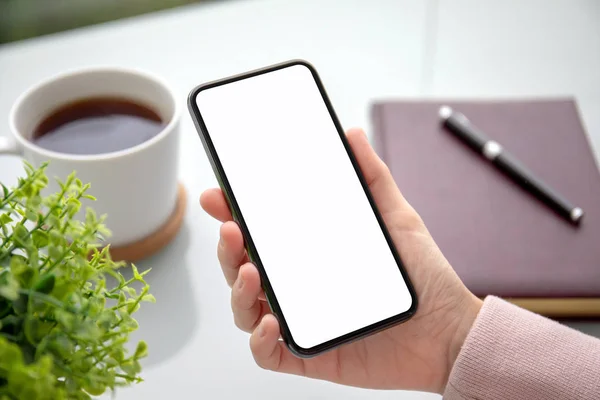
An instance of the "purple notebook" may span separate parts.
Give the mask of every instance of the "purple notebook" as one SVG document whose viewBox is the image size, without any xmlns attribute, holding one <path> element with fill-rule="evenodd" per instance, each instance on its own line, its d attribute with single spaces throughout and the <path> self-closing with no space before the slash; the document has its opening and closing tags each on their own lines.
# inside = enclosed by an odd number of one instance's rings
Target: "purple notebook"
<svg viewBox="0 0 600 400">
<path fill-rule="evenodd" d="M 480 296 L 491 294 L 506 297 L 600 297 L 600 174 L 574 102 L 568 98 L 538 101 L 416 102 L 411 101 L 381 102 L 373 105 L 374 143 L 378 152 L 390 168 L 402 192 L 423 218 L 434 238 L 456 271 L 471 291 Z M 581 225 L 577 228 L 562 219 L 535 198 L 515 184 L 441 126 L 437 111 L 443 103 L 462 113 L 491 138 L 497 141 L 549 185 L 585 212 Z"/>
</svg>

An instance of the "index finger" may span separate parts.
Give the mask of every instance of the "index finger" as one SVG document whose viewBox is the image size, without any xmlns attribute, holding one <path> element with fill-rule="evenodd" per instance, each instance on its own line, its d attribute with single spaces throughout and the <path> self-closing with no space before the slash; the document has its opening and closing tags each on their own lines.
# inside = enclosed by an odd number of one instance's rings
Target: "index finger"
<svg viewBox="0 0 600 400">
<path fill-rule="evenodd" d="M 222 222 L 232 221 L 233 219 L 232 215 L 230 211 L 226 200 L 220 188 L 213 188 L 205 191 L 201 194 L 200 199 L 200 204 L 205 211 L 214 218 Z"/>
</svg>

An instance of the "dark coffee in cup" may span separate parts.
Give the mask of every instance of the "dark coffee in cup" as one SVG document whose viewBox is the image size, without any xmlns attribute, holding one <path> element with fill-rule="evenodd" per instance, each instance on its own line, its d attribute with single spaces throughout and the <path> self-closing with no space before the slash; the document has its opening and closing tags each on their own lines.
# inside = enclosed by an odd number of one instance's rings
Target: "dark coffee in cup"
<svg viewBox="0 0 600 400">
<path fill-rule="evenodd" d="M 82 155 L 99 154 L 115 152 L 136 146 L 148 140 L 157 135 L 165 128 L 165 124 L 157 113 L 147 106 L 125 99 L 101 97 L 84 99 L 64 105 L 55 110 L 42 120 L 33 133 L 32 142 L 45 149 L 62 153 Z"/>
</svg>

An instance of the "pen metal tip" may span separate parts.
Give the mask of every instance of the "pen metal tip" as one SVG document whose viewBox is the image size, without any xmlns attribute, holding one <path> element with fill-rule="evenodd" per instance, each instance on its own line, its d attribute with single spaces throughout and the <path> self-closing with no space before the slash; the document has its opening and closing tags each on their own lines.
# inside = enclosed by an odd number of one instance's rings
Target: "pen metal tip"
<svg viewBox="0 0 600 400">
<path fill-rule="evenodd" d="M 452 114 L 452 109 L 448 106 L 441 106 L 439 110 L 439 117 L 444 120 L 448 119 Z"/>
<path fill-rule="evenodd" d="M 582 208 L 576 207 L 572 209 L 570 215 L 572 221 L 575 222 L 579 221 L 582 218 L 583 214 L 583 210 L 581 209 Z"/>
</svg>

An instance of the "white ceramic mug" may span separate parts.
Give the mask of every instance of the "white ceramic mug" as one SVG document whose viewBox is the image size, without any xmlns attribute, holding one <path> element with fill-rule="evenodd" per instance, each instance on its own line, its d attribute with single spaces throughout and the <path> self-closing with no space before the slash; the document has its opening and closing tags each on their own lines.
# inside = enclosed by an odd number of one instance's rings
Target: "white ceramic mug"
<svg viewBox="0 0 600 400">
<path fill-rule="evenodd" d="M 35 85 L 20 96 L 11 110 L 9 121 L 12 137 L 0 137 L 0 154 L 18 154 L 35 166 L 49 160 L 47 172 L 50 182 L 48 190 L 59 191 L 53 176 L 64 180 L 73 170 L 84 183 L 92 184 L 89 192 L 98 200 L 85 204 L 93 207 L 98 215 L 107 214 L 106 225 L 113 232 L 108 241 L 113 246 L 126 246 L 141 240 L 155 233 L 170 217 L 176 207 L 178 191 L 178 164 L 180 107 L 169 87 L 160 79 L 144 72 L 109 67 L 78 70 L 59 75 Z M 67 154 L 44 149 L 31 141 L 31 137 L 38 124 L 58 107 L 80 99 L 109 96 L 124 98 L 152 108 L 166 124 L 163 130 L 157 135 L 139 145 L 112 153 L 85 155 Z"/>
</svg>

